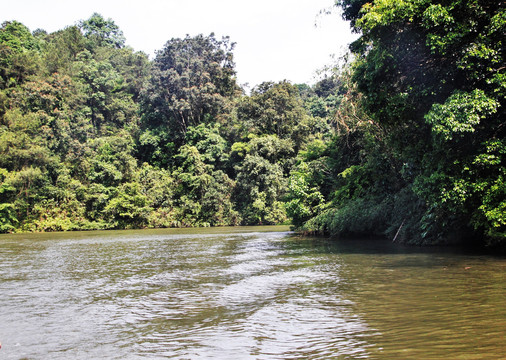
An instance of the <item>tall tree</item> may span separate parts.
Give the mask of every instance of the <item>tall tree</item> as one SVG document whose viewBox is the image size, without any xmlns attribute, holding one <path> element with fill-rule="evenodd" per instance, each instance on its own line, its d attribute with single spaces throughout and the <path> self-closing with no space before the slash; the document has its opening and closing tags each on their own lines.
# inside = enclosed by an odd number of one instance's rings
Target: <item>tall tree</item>
<svg viewBox="0 0 506 360">
<path fill-rule="evenodd" d="M 504 35 L 506 28 L 506 2 L 491 0 L 378 0 L 370 2 L 359 0 L 340 0 L 336 3 L 342 7 L 344 16 L 362 36 L 351 46 L 358 58 L 355 67 L 354 78 L 364 96 L 364 105 L 372 120 L 384 129 L 393 154 L 402 165 L 399 175 L 425 203 L 425 212 L 420 215 L 419 232 L 426 242 L 448 240 L 450 232 L 463 234 L 474 228 L 474 236 L 482 234 L 489 242 L 503 241 L 506 235 L 506 205 L 504 201 L 505 147 L 505 70 Z"/>
<path fill-rule="evenodd" d="M 307 136 L 311 132 L 310 123 L 311 120 L 303 106 L 297 86 L 291 84 L 287 81 L 283 81 L 278 83 L 266 82 L 261 84 L 253 89 L 251 96 L 243 98 L 238 107 L 238 117 L 246 131 L 259 135 L 264 134 L 274 134 L 280 138 L 290 138 L 295 142 L 297 149 L 307 140 Z"/>
<path fill-rule="evenodd" d="M 125 37 L 117 24 L 111 19 L 106 19 L 98 13 L 93 13 L 89 19 L 83 20 L 79 23 L 79 28 L 83 31 L 84 35 L 91 43 L 93 47 L 107 46 L 117 48 L 122 48 L 125 44 Z"/>
<path fill-rule="evenodd" d="M 199 35 L 195 37 L 188 36 L 183 39 L 173 39 L 167 42 L 164 48 L 158 52 L 153 64 L 151 78 L 143 94 L 143 127 L 151 136 L 146 136 L 141 144 L 145 147 L 144 151 L 153 153 L 157 150 L 150 150 L 150 146 L 155 149 L 159 147 L 164 147 L 166 143 L 175 142 L 178 146 L 184 142 L 184 135 L 189 127 L 204 123 L 220 121 L 220 116 L 225 110 L 228 101 L 235 95 L 238 90 L 235 79 L 235 72 L 232 52 L 234 45 L 227 37 L 218 41 L 212 33 L 208 36 Z"/>
<path fill-rule="evenodd" d="M 40 65 L 39 50 L 40 52 L 40 43 L 30 32 L 28 28 L 22 24 L 16 21 L 9 21 L 3 23 L 0 29 L 0 89 L 11 87 L 21 84 L 27 77 L 36 73 Z"/>
</svg>

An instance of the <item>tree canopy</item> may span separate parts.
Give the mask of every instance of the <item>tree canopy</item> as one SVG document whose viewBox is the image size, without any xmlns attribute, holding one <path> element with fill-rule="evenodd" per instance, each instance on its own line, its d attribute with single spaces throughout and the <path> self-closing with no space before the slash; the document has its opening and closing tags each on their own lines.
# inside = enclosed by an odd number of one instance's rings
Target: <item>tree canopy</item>
<svg viewBox="0 0 506 360">
<path fill-rule="evenodd" d="M 408 0 L 404 1 L 380 0 L 369 2 L 358 0 L 340 0 L 336 4 L 343 9 L 343 16 L 361 36 L 350 46 L 356 57 L 352 67 L 352 80 L 361 96 L 358 103 L 365 111 L 364 118 L 371 124 L 358 129 L 361 142 L 359 148 L 366 150 L 372 146 L 378 148 L 382 157 L 370 152 L 342 172 L 347 188 L 354 183 L 354 191 L 344 203 L 341 196 L 334 199 L 335 205 L 317 223 L 338 233 L 347 232 L 346 227 L 340 228 L 356 211 L 371 212 L 370 221 L 374 222 L 378 207 L 384 210 L 376 215 L 391 213 L 384 219 L 379 218 L 381 232 L 398 233 L 408 241 L 420 243 L 446 242 L 467 237 L 472 241 L 502 242 L 506 235 L 505 219 L 504 154 L 505 124 L 504 59 L 505 3 L 483 0 Z M 408 198 L 412 204 L 404 216 L 399 213 L 398 206 L 405 206 Z M 356 193 L 357 180 L 364 181 L 367 186 Z M 349 212 L 357 203 L 362 208 Z M 338 193 L 342 195 L 343 185 L 338 185 Z M 343 139 L 339 137 L 334 140 L 337 146 Z"/>
<path fill-rule="evenodd" d="M 315 84 L 293 84 L 288 81 L 261 83 L 248 94 L 237 85 L 233 52 L 235 44 L 227 37 L 219 39 L 213 34 L 170 39 L 153 59 L 126 46 L 122 30 L 111 20 L 97 14 L 51 34 L 39 29 L 33 32 L 17 21 L 4 22 L 0 29 L 0 232 L 291 223 L 296 230 L 342 236 L 377 235 L 408 243 L 423 244 L 466 242 L 483 245 L 504 245 L 506 237 L 506 156 L 504 36 L 506 28 L 506 3 L 489 0 L 337 0 L 336 4 L 359 37 L 351 46 L 347 63 L 325 72 Z"/>
</svg>

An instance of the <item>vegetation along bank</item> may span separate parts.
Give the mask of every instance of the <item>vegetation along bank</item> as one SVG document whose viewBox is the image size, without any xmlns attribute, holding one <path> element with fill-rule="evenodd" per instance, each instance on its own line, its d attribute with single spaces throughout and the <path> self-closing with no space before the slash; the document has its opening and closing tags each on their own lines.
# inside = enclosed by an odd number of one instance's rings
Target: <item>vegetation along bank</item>
<svg viewBox="0 0 506 360">
<path fill-rule="evenodd" d="M 506 30 L 506 4 L 496 0 L 338 0 L 336 5 L 360 37 L 350 47 L 350 60 L 344 65 L 327 71 L 315 85 L 265 82 L 247 94 L 235 81 L 234 44 L 227 38 L 217 39 L 214 34 L 170 39 L 151 61 L 145 54 L 125 46 L 124 36 L 113 20 L 96 15 L 52 34 L 39 29 L 32 32 L 18 21 L 5 22 L 0 29 L 0 232 L 271 224 L 290 223 L 301 231 L 341 236 L 382 235 L 403 243 L 430 244 L 470 241 L 476 244 L 504 245 L 506 238 L 506 143 L 504 34 Z"/>
</svg>

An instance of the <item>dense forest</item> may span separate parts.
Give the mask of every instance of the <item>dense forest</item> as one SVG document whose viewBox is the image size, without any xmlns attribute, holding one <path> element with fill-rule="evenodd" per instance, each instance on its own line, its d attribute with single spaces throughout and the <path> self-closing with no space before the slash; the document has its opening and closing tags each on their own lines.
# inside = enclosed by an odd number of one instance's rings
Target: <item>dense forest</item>
<svg viewBox="0 0 506 360">
<path fill-rule="evenodd" d="M 360 37 L 351 46 L 347 62 L 326 72 L 315 85 L 264 82 L 247 94 L 236 82 L 232 43 L 229 38 L 217 39 L 214 34 L 170 39 L 151 61 L 145 54 L 125 46 L 125 38 L 115 22 L 98 14 L 52 34 L 40 29 L 32 31 L 17 21 L 4 22 L 0 30 L 0 232 L 212 226 L 290 223 L 301 232 L 346 236 L 381 235 L 402 243 L 435 244 L 469 241 L 476 244 L 495 245 L 506 243 L 506 89 L 504 47 L 506 24 L 506 6 L 502 0 L 337 0 L 336 5 Z"/>
</svg>

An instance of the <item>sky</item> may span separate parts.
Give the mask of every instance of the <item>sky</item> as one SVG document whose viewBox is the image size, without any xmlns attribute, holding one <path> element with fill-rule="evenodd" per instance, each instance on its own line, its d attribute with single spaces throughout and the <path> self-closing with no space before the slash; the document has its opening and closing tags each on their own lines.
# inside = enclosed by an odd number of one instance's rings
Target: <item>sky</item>
<svg viewBox="0 0 506 360">
<path fill-rule="evenodd" d="M 127 45 L 138 51 L 142 51 L 154 58 L 156 50 L 160 50 L 169 39 L 202 34 L 215 33 L 216 37 L 229 36 L 231 41 L 237 43 L 234 52 L 238 82 L 242 85 L 249 84 L 250 88 L 265 81 L 289 80 L 293 83 L 314 83 L 317 79 L 318 70 L 333 64 L 335 58 L 344 55 L 348 44 L 357 37 L 351 33 L 348 23 L 342 20 L 336 9 L 329 15 L 321 14 L 322 10 L 332 9 L 333 0 L 136 0 L 0 0 L 0 22 L 16 20 L 24 24 L 32 31 L 40 28 L 50 33 L 88 18 L 95 12 L 113 20 L 124 33 Z"/>
</svg>

